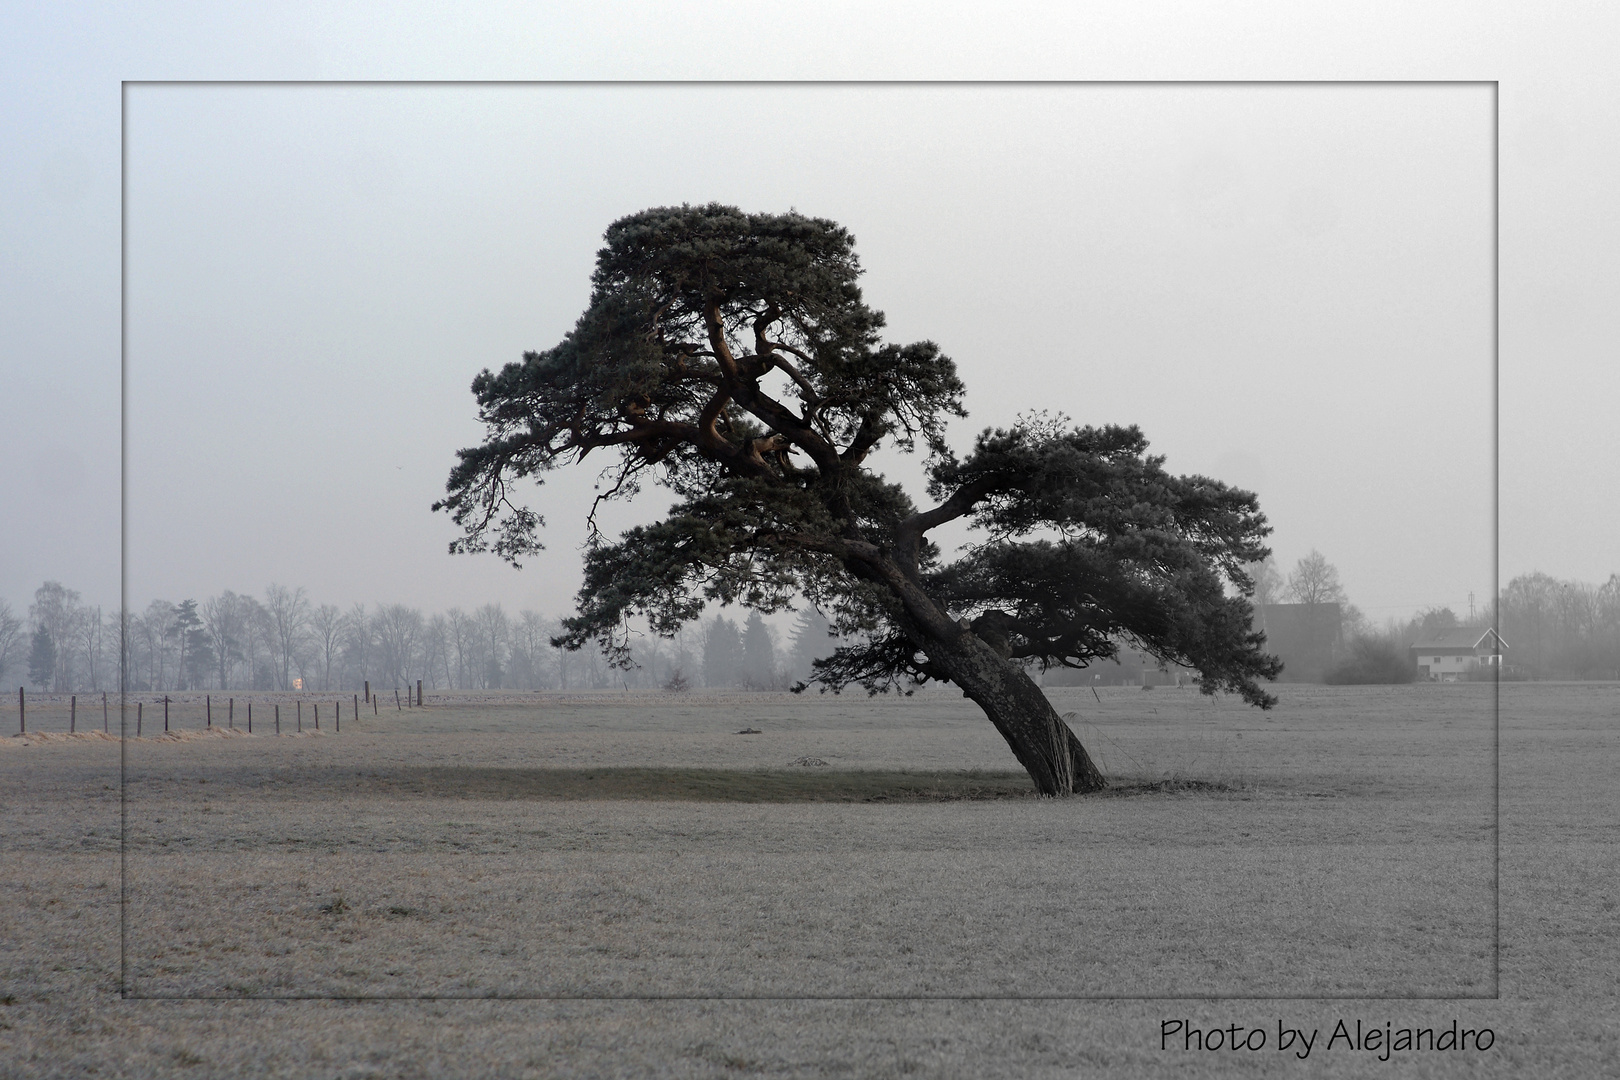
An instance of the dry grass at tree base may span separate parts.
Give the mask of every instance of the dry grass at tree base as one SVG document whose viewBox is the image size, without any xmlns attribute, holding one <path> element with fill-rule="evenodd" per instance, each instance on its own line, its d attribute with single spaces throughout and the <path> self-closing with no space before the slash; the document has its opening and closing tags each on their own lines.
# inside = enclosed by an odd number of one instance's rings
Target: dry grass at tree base
<svg viewBox="0 0 1620 1080">
<path fill-rule="evenodd" d="M 395 712 L 320 739 L 220 736 L 128 741 L 128 977 L 134 992 L 261 999 L 178 1002 L 118 998 L 118 744 L 94 738 L 14 740 L 0 759 L 0 902 L 10 914 L 1 935 L 0 1076 L 97 1075 L 607 1076 L 1160 1075 L 1364 1075 L 1372 1067 L 1425 1075 L 1603 1076 L 1620 1054 L 1612 1019 L 1620 993 L 1613 772 L 1620 687 L 1503 687 L 1503 983 L 1494 1001 L 1489 687 L 1463 687 L 1283 688 L 1283 706 L 1270 715 L 1177 690 L 1053 693 L 1117 783 L 1105 797 L 1038 801 L 982 716 L 945 694 L 905 699 L 579 695 Z M 1160 1020 L 1330 1027 L 1339 1018 L 1493 1026 L 1499 1042 L 1489 1053 L 1375 1066 L 1362 1054 L 1191 1056 L 1159 1050 Z M 738 995 L 746 1000 L 291 1001 L 307 996 Z M 1001 1001 L 997 994 L 1186 994 L 1166 1001 Z M 1325 994 L 1350 1000 L 1208 1000 L 1208 995 Z M 1380 1001 L 1391 992 L 1452 996 L 1441 1001 Z M 876 1001 L 802 1000 L 853 994 L 893 997 Z"/>
</svg>

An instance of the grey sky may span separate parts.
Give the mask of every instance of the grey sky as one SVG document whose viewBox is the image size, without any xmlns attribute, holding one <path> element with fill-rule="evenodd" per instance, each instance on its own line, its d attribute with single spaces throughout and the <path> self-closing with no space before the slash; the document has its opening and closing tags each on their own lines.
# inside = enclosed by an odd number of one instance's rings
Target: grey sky
<svg viewBox="0 0 1620 1080">
<path fill-rule="evenodd" d="M 1482 87 L 174 87 L 132 87 L 128 94 L 129 587 L 132 602 L 301 583 L 321 602 L 401 600 L 431 609 L 491 600 L 561 612 L 577 583 L 579 525 L 594 468 L 552 481 L 538 494 L 551 551 L 517 574 L 489 558 L 448 558 L 449 521 L 427 513 L 457 449 L 479 438 L 466 385 L 476 371 L 555 344 L 583 308 L 594 251 L 610 220 L 651 205 L 712 200 L 833 217 L 857 234 L 869 301 L 888 313 L 892 340 L 935 339 L 962 367 L 971 413 L 956 441 L 1032 406 L 1063 410 L 1082 423 L 1139 422 L 1173 471 L 1204 472 L 1259 490 L 1284 567 L 1314 546 L 1339 566 L 1352 599 L 1374 617 L 1489 595 L 1490 583 L 1491 93 Z M 615 76 L 672 73 L 645 31 L 609 54 L 607 26 L 574 19 L 567 29 L 591 48 L 516 64 L 490 25 L 450 31 L 459 61 L 438 63 L 421 28 L 357 48 L 352 13 L 323 25 L 291 8 L 260 50 L 249 23 L 182 27 L 165 43 L 115 13 L 88 41 L 49 21 L 5 36 L 29 44 L 0 100 L 8 145 L 21 148 L 5 175 L 4 441 L 0 595 L 22 604 L 41 579 L 56 578 L 109 605 L 117 593 L 118 78 L 221 76 Z M 1274 74 L 1475 77 L 1503 74 L 1503 579 L 1532 568 L 1597 581 L 1616 571 L 1612 362 L 1599 366 L 1613 280 L 1613 211 L 1591 171 L 1614 159 L 1614 122 L 1591 108 L 1597 68 L 1567 49 L 1555 71 L 1551 47 L 1568 29 L 1456 41 L 1448 58 L 1348 65 L 1320 51 L 1313 64 L 1224 66 L 1166 40 L 1160 61 L 1084 71 L 1048 53 L 1027 64 L 990 30 L 987 59 L 955 42 L 937 69 L 854 40 L 835 71 L 675 70 L 694 75 L 1220 76 Z M 828 57 L 835 39 L 809 34 L 805 46 Z M 891 458 L 883 467 L 908 479 L 916 466 Z M 480 68 L 479 41 L 501 54 Z"/>
</svg>

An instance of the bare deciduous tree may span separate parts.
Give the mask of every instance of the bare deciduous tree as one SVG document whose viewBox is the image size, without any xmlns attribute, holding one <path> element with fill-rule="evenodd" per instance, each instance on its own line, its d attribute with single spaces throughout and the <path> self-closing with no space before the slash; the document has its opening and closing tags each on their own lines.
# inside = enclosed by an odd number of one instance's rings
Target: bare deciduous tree
<svg viewBox="0 0 1620 1080">
<path fill-rule="evenodd" d="M 231 689 L 230 672 L 232 665 L 241 659 L 241 640 L 245 618 L 245 608 L 241 598 L 229 589 L 217 596 L 205 600 L 200 608 L 204 630 L 208 637 L 217 673 L 217 688 L 221 690 Z"/>
<path fill-rule="evenodd" d="M 105 649 L 104 622 L 101 607 L 88 605 L 80 610 L 77 625 L 79 653 L 82 658 L 85 688 L 100 690 L 104 674 L 102 663 Z"/>
<path fill-rule="evenodd" d="M 452 686 L 465 689 L 470 686 L 469 675 L 469 661 L 474 650 L 473 639 L 474 634 L 472 621 L 467 614 L 458 607 L 451 607 L 446 614 L 449 631 L 451 648 L 454 654 L 455 676 Z"/>
<path fill-rule="evenodd" d="M 309 627 L 315 658 L 321 669 L 321 690 L 332 689 L 332 665 L 340 659 L 343 616 L 335 605 L 324 604 L 310 612 Z"/>
<path fill-rule="evenodd" d="M 374 656 L 374 641 L 370 619 L 363 604 L 355 602 L 344 616 L 342 633 L 344 666 L 352 688 L 357 689 L 370 677 Z"/>
<path fill-rule="evenodd" d="M 74 632 L 79 618 L 78 604 L 80 597 L 76 591 L 68 589 L 58 582 L 47 581 L 35 593 L 35 599 L 30 608 L 30 621 L 35 627 L 45 629 L 57 648 L 54 668 L 50 680 L 50 688 L 56 692 L 65 692 L 68 688 Z"/>
<path fill-rule="evenodd" d="M 514 656 L 521 656 L 521 671 L 517 659 L 513 661 L 514 673 L 522 680 L 521 685 L 529 689 L 537 689 L 548 685 L 548 639 L 551 633 L 547 620 L 538 612 L 527 609 L 521 612 L 514 633 Z"/>
<path fill-rule="evenodd" d="M 1544 573 L 1536 572 L 1514 578 L 1502 590 L 1499 603 L 1487 613 L 1508 643 L 1507 661 L 1521 672 L 1535 677 L 1602 678 L 1620 677 L 1620 575 L 1612 575 L 1602 587 L 1576 581 L 1560 581 Z"/>
<path fill-rule="evenodd" d="M 478 674 L 480 685 L 486 688 L 499 688 L 502 684 L 510 631 L 509 620 L 499 603 L 482 605 L 474 614 L 473 618 L 484 664 Z"/>
<path fill-rule="evenodd" d="M 427 621 L 424 632 L 422 650 L 421 669 L 430 687 L 438 687 L 437 678 L 441 671 L 445 673 L 447 686 L 449 684 L 449 656 L 452 648 L 448 621 L 443 614 L 434 614 Z"/>
<path fill-rule="evenodd" d="M 0 680 L 4 680 L 8 671 L 14 666 L 20 663 L 25 650 L 26 637 L 23 632 L 23 621 L 14 614 L 8 602 L 0 599 Z"/>
<path fill-rule="evenodd" d="M 1273 556 L 1268 555 L 1265 559 L 1247 565 L 1245 569 L 1253 581 L 1254 587 L 1253 602 L 1256 606 L 1276 604 L 1282 602 L 1286 588 L 1285 582 L 1277 567 Z"/>
<path fill-rule="evenodd" d="M 379 605 L 372 621 L 372 629 L 382 673 L 397 687 L 407 685 L 416 660 L 416 653 L 424 628 L 424 621 L 420 611 L 402 604 Z"/>
<path fill-rule="evenodd" d="M 137 636 L 144 651 L 147 673 L 147 688 L 151 690 L 163 689 L 168 685 L 166 680 L 169 668 L 169 643 L 172 637 L 169 631 L 173 621 L 176 609 L 172 603 L 162 600 L 152 600 L 138 619 Z"/>
<path fill-rule="evenodd" d="M 1304 604 L 1347 603 L 1347 597 L 1340 583 L 1337 569 L 1314 547 L 1308 555 L 1298 561 L 1294 569 L 1288 576 L 1286 593 L 1293 602 Z"/>
<path fill-rule="evenodd" d="M 279 690 L 291 689 L 291 671 L 295 656 L 303 642 L 309 616 L 309 604 L 303 587 L 292 589 L 272 583 L 266 590 L 264 608 L 269 618 L 270 631 L 269 644 L 275 663 Z"/>
</svg>

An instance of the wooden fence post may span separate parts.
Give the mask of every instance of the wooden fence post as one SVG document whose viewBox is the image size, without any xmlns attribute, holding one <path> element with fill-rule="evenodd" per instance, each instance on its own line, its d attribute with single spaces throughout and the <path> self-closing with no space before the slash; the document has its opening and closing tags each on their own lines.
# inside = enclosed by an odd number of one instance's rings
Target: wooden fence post
<svg viewBox="0 0 1620 1080">
<path fill-rule="evenodd" d="M 335 725 L 335 731 L 340 733 L 341 725 L 341 701 L 334 701 Z"/>
<path fill-rule="evenodd" d="M 398 689 L 396 688 L 395 692 L 396 702 L 396 711 L 402 711 L 400 702 L 400 698 Z"/>
<path fill-rule="evenodd" d="M 318 702 L 313 704 L 315 729 L 320 731 L 319 719 Z"/>
<path fill-rule="evenodd" d="M 250 735 L 252 732 L 252 724 L 251 701 L 247 702 L 247 730 Z"/>
<path fill-rule="evenodd" d="M 422 680 L 418 678 L 416 687 L 417 693 L 417 699 L 416 703 L 419 708 L 423 705 L 422 694 Z"/>
<path fill-rule="evenodd" d="M 364 687 L 365 699 L 368 703 L 372 701 L 369 685 L 369 680 L 365 680 Z"/>
<path fill-rule="evenodd" d="M 169 699 L 166 694 L 163 700 L 164 714 L 164 730 L 166 734 L 169 730 Z"/>
<path fill-rule="evenodd" d="M 141 737 L 142 732 L 143 714 L 143 702 L 138 702 L 137 707 L 137 738 Z"/>
<path fill-rule="evenodd" d="M 211 730 L 211 696 L 205 694 L 206 727 Z"/>
<path fill-rule="evenodd" d="M 76 733 L 76 695 L 70 698 L 70 734 Z"/>
<path fill-rule="evenodd" d="M 107 693 L 103 692 L 103 699 L 104 723 L 104 733 L 110 733 L 108 713 L 108 708 Z"/>
<path fill-rule="evenodd" d="M 374 707 L 374 716 L 378 714 L 378 700 L 376 697 L 372 697 L 368 699 L 370 700 Z"/>
<path fill-rule="evenodd" d="M 234 730 L 234 697 L 228 699 L 228 727 Z"/>
<path fill-rule="evenodd" d="M 26 734 L 25 709 L 25 688 L 20 686 L 18 691 L 19 713 L 19 734 Z"/>
<path fill-rule="evenodd" d="M 296 721 L 296 729 L 300 734 L 302 730 L 301 723 L 301 700 L 296 703 L 297 718 Z"/>
<path fill-rule="evenodd" d="M 279 704 L 274 705 L 275 732 L 278 736 L 280 734 L 279 723 Z"/>
<path fill-rule="evenodd" d="M 354 722 L 358 722 L 359 715 L 358 708 L 359 700 L 358 695 L 355 695 L 353 701 L 353 716 Z"/>
</svg>

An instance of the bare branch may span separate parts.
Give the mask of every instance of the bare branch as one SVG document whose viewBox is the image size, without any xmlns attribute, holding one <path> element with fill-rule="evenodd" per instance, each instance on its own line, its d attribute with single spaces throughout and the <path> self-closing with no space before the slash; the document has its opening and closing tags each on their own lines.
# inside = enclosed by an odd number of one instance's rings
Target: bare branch
<svg viewBox="0 0 1620 1080">
<path fill-rule="evenodd" d="M 976 505 L 993 492 L 998 485 L 991 477 L 979 477 L 957 489 L 948 500 L 928 511 L 916 513 L 900 523 L 896 530 L 897 548 L 915 567 L 923 535 L 933 528 L 971 513 Z"/>
<path fill-rule="evenodd" d="M 770 365 L 785 372 L 799 388 L 807 407 L 803 419 L 808 426 L 817 407 L 822 404 L 822 399 L 809 381 L 795 365 L 779 356 L 769 354 Z M 794 347 L 779 342 L 765 341 L 764 344 L 768 350 L 782 349 L 791 353 L 807 363 L 813 363 L 810 357 Z"/>
</svg>

